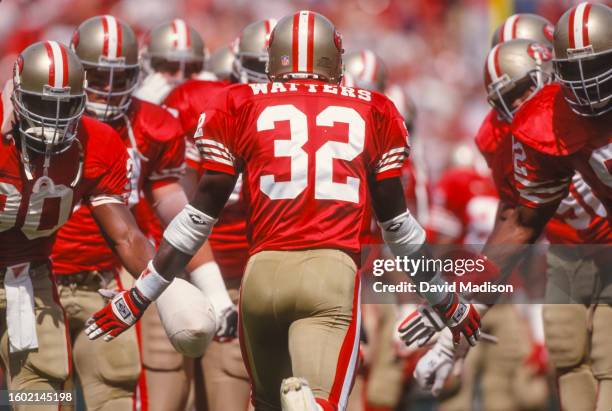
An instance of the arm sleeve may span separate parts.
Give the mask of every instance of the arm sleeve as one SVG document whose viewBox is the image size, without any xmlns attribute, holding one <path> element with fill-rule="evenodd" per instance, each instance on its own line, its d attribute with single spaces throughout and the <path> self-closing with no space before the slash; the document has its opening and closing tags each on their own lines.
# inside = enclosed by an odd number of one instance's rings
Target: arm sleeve
<svg viewBox="0 0 612 411">
<path fill-rule="evenodd" d="M 565 165 L 565 157 L 555 157 L 546 155 L 522 143 L 513 137 L 512 147 L 513 157 L 514 178 L 518 197 L 519 204 L 532 208 L 546 207 L 563 199 L 568 193 L 570 183 L 574 171 Z"/>
<path fill-rule="evenodd" d="M 373 152 L 370 156 L 370 168 L 373 172 L 376 180 L 381 180 L 400 176 L 403 165 L 404 166 L 409 154 L 408 132 L 403 119 L 393 104 L 388 100 L 384 111 L 379 114 L 378 125 L 375 129 L 377 133 L 374 137 Z"/>
</svg>

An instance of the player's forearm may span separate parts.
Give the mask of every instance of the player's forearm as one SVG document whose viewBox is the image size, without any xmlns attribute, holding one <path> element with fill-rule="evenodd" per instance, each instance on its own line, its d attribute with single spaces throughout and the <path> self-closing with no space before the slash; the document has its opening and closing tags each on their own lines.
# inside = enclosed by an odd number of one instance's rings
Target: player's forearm
<svg viewBox="0 0 612 411">
<path fill-rule="evenodd" d="M 145 270 L 148 262 L 154 255 L 154 250 L 151 244 L 139 230 L 128 230 L 119 240 L 115 241 L 113 247 L 122 264 L 130 274 L 136 278 Z"/>
<path fill-rule="evenodd" d="M 483 249 L 482 254 L 487 260 L 487 272 L 483 273 L 482 280 L 491 281 L 502 284 L 511 274 L 514 268 L 525 253 L 526 247 L 538 239 L 548 218 L 542 211 L 523 208 L 514 204 L 502 201 L 499 206 L 494 227 Z M 486 298 L 487 303 L 492 303 L 496 297 L 488 294 Z"/>
</svg>

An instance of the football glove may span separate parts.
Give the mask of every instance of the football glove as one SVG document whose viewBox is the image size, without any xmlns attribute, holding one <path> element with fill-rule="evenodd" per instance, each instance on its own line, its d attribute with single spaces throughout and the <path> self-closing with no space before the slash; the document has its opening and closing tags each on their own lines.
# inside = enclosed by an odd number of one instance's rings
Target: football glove
<svg viewBox="0 0 612 411">
<path fill-rule="evenodd" d="M 454 338 L 450 330 L 443 330 L 438 340 L 434 345 L 418 362 L 413 375 L 418 385 L 422 388 L 430 391 L 434 396 L 438 396 L 444 386 L 446 380 L 455 366 L 455 364 L 461 364 L 470 346 L 464 343 L 458 346 L 453 341 Z"/>
<path fill-rule="evenodd" d="M 85 332 L 91 341 L 104 335 L 104 341 L 110 341 L 126 330 L 138 321 L 151 302 L 135 287 L 129 290 L 117 292 L 106 306 L 94 314 L 87 322 Z"/>
<path fill-rule="evenodd" d="M 432 337 L 438 332 L 444 330 L 445 324 L 437 313 L 428 305 L 420 305 L 405 318 L 398 326 L 398 331 L 402 340 L 406 346 L 410 346 L 415 343 L 418 347 L 422 347 L 427 344 Z"/>
<path fill-rule="evenodd" d="M 226 342 L 231 340 L 237 337 L 238 321 L 238 312 L 236 307 L 237 306 L 233 305 L 223 310 L 218 318 L 218 327 L 213 340 L 220 342 Z"/>
<path fill-rule="evenodd" d="M 474 346 L 480 337 L 480 315 L 474 304 L 463 301 L 457 293 L 449 293 L 443 301 L 437 304 L 432 306 L 433 310 L 438 314 L 452 333 L 454 343 L 459 344 L 462 333 L 470 345 Z"/>
</svg>

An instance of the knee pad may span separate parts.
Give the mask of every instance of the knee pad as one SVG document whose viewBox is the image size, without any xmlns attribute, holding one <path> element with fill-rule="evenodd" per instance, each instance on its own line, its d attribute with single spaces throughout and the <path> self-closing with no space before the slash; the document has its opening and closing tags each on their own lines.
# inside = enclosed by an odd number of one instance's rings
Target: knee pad
<svg viewBox="0 0 612 411">
<path fill-rule="evenodd" d="M 544 329 L 546 346 L 548 350 L 552 364 L 557 368 L 572 368 L 580 365 L 585 359 L 588 346 L 587 315 L 587 310 L 585 306 L 577 304 L 545 304 L 543 308 Z"/>
<path fill-rule="evenodd" d="M 612 306 L 606 304 L 597 306 L 593 314 L 593 324 L 591 354 L 591 364 L 594 376 L 599 380 L 606 379 L 612 379 Z"/>
<path fill-rule="evenodd" d="M 157 307 L 162 324 L 174 348 L 180 353 L 189 357 L 198 357 L 202 355 L 213 338 L 217 328 L 215 311 L 209 300 L 205 298 L 199 289 L 186 281 L 176 278 L 157 300 Z"/>
</svg>

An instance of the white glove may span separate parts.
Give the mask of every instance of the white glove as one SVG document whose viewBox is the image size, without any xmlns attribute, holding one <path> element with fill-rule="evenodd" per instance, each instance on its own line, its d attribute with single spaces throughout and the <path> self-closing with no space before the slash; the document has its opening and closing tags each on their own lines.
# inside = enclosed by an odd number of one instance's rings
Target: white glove
<svg viewBox="0 0 612 411">
<path fill-rule="evenodd" d="M 146 76 L 140 85 L 135 91 L 133 95 L 137 98 L 158 105 L 162 103 L 162 102 L 171 91 L 173 89 L 173 85 L 160 73 L 153 73 Z"/>
<path fill-rule="evenodd" d="M 470 347 L 463 338 L 459 345 L 454 345 L 452 333 L 449 329 L 444 329 L 440 334 L 438 341 L 434 345 L 418 362 L 413 375 L 418 385 L 422 388 L 430 391 L 435 396 L 439 395 L 444 385 L 447 378 L 453 369 L 456 363 L 463 361 Z"/>
<path fill-rule="evenodd" d="M 237 307 L 233 305 L 225 309 L 220 315 L 218 321 L 218 327 L 214 338 L 216 341 L 223 342 L 231 341 L 233 339 L 237 338 L 238 324 L 238 314 Z"/>
<path fill-rule="evenodd" d="M 218 265 L 213 261 L 202 264 L 190 273 L 191 281 L 213 305 L 217 318 L 217 323 L 220 328 L 224 327 L 227 329 L 217 329 L 220 333 L 218 337 L 223 338 L 232 327 L 231 315 L 232 311 L 236 312 L 236 308 L 229 295 L 223 279 Z"/>
</svg>

